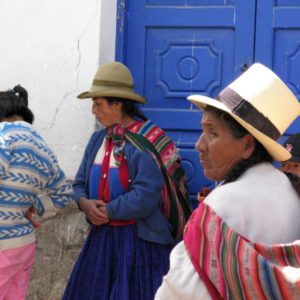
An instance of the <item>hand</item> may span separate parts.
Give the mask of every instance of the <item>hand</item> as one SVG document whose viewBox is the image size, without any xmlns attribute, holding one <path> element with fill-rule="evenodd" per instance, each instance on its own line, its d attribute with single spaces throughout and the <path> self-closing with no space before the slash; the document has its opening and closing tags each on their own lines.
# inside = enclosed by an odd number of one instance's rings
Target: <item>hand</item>
<svg viewBox="0 0 300 300">
<path fill-rule="evenodd" d="M 34 227 L 35 228 L 41 227 L 41 224 L 33 219 L 32 214 L 37 214 L 37 213 L 36 209 L 32 206 L 25 212 L 25 217 L 29 220 Z"/>
<path fill-rule="evenodd" d="M 98 206 L 98 208 L 106 217 L 107 215 L 108 220 L 109 218 L 109 217 L 106 207 L 106 203 L 102 201 L 103 203 L 102 204 Z"/>
<path fill-rule="evenodd" d="M 91 223 L 98 226 L 108 223 L 110 221 L 109 218 L 104 202 L 100 200 L 90 199 L 84 198 L 86 197 L 83 197 L 79 198 L 79 204 L 80 208 L 84 211 L 88 218 Z"/>
<path fill-rule="evenodd" d="M 203 196 L 202 196 L 201 192 L 198 192 L 197 197 L 197 199 L 200 203 L 204 201 L 205 197 Z"/>
<path fill-rule="evenodd" d="M 202 187 L 201 193 L 200 191 L 197 195 L 197 198 L 199 202 L 203 202 L 205 199 L 205 198 L 211 191 L 209 188 L 205 187 L 203 189 Z"/>
</svg>

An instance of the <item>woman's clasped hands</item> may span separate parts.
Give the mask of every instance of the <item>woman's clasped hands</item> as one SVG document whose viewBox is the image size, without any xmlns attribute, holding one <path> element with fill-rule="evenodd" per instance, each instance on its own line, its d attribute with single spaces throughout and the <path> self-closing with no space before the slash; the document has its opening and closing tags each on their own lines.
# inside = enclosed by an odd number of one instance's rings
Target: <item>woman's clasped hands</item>
<svg viewBox="0 0 300 300">
<path fill-rule="evenodd" d="M 108 223 L 110 220 L 106 209 L 106 205 L 104 201 L 100 200 L 92 199 L 88 199 L 84 197 L 80 197 L 78 202 L 80 207 L 85 213 L 91 223 L 98 226 Z"/>
</svg>

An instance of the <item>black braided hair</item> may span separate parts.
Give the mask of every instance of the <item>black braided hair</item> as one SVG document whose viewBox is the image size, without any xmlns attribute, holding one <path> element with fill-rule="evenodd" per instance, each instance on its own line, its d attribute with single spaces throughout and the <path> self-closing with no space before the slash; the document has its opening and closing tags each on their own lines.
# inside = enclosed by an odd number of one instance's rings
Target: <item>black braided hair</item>
<svg viewBox="0 0 300 300">
<path fill-rule="evenodd" d="M 10 118 L 17 115 L 23 118 L 27 122 L 31 124 L 33 123 L 34 117 L 33 113 L 28 107 L 28 93 L 21 85 L 17 85 L 11 90 L 0 92 L 0 123 L 6 118 Z"/>
<path fill-rule="evenodd" d="M 235 181 L 235 180 L 243 174 L 246 170 L 255 165 L 259 163 L 266 162 L 273 162 L 273 160 L 269 153 L 266 150 L 260 143 L 255 140 L 256 145 L 254 150 L 251 156 L 247 159 L 242 160 L 234 166 L 232 170 L 228 173 L 226 177 L 225 176 L 224 184 L 227 183 Z"/>
<path fill-rule="evenodd" d="M 28 106 L 28 92 L 20 85 L 18 85 L 14 87 L 11 91 L 15 96 L 19 97 L 19 101 L 23 103 L 27 108 Z"/>
<path fill-rule="evenodd" d="M 284 172 L 285 175 L 286 173 L 286 175 L 290 180 L 299 197 L 300 197 L 300 177 L 294 174 L 288 172 Z"/>
<path fill-rule="evenodd" d="M 122 103 L 122 113 L 128 115 L 133 118 L 136 117 L 144 121 L 148 120 L 138 109 L 136 105 L 136 102 L 128 99 L 119 98 L 115 97 L 105 97 L 106 100 L 111 104 L 115 102 L 119 102 Z"/>
</svg>

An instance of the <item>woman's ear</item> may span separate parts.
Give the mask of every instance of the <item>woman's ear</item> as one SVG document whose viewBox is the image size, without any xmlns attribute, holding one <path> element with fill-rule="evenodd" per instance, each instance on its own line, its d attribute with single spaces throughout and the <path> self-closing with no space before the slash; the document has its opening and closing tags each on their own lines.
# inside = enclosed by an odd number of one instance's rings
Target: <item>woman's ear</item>
<svg viewBox="0 0 300 300">
<path fill-rule="evenodd" d="M 123 104 L 119 101 L 118 101 L 114 103 L 116 106 L 116 108 L 120 111 L 122 111 L 122 106 Z"/>
<path fill-rule="evenodd" d="M 255 149 L 255 140 L 253 136 L 249 134 L 246 134 L 243 138 L 245 143 L 244 146 L 244 151 L 243 149 L 242 157 L 243 159 L 247 159 L 251 156 Z"/>
</svg>

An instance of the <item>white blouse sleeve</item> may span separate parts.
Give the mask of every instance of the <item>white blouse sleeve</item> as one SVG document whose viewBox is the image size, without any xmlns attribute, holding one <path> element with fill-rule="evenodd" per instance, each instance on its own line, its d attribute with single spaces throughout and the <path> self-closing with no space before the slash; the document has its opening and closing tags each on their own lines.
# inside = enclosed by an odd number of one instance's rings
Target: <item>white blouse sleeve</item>
<svg viewBox="0 0 300 300">
<path fill-rule="evenodd" d="M 200 300 L 204 299 L 207 300 L 212 299 L 205 285 L 199 276 L 186 252 L 184 242 L 180 242 L 172 251 L 170 257 L 170 269 L 166 276 L 164 276 L 162 284 L 156 293 L 155 300 Z"/>
</svg>

